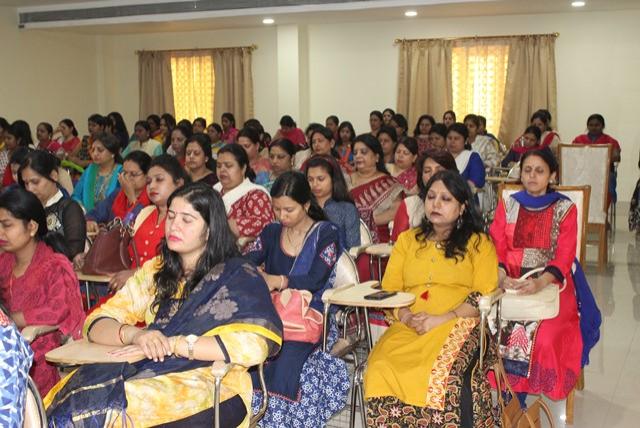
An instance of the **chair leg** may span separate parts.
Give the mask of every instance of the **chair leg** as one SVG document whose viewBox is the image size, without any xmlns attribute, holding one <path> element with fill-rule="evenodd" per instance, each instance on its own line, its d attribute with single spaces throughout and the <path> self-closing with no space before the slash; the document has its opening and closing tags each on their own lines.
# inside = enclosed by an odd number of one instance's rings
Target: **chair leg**
<svg viewBox="0 0 640 428">
<path fill-rule="evenodd" d="M 585 370 L 581 369 L 580 376 L 576 385 L 575 389 L 579 391 L 581 391 L 583 390 L 585 385 L 584 375 L 584 371 Z"/>
<path fill-rule="evenodd" d="M 608 261 L 607 259 L 608 251 L 607 233 L 606 224 L 599 227 L 599 244 L 598 249 L 599 247 L 598 260 L 598 272 L 604 272 Z"/>
<path fill-rule="evenodd" d="M 566 410 L 565 408 L 566 418 L 565 423 L 568 425 L 573 425 L 574 421 L 574 407 L 575 389 L 572 389 L 572 390 L 567 397 L 566 402 Z"/>
</svg>

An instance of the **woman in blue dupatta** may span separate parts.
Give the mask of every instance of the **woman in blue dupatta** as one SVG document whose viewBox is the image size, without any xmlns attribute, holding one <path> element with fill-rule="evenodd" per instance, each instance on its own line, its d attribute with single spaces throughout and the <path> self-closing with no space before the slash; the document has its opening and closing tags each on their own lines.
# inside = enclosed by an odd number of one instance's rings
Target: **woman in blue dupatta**
<svg viewBox="0 0 640 428">
<path fill-rule="evenodd" d="M 56 385 L 45 399 L 50 426 L 63 427 L 119 426 L 133 421 L 133 426 L 208 426 L 213 419 L 212 396 L 214 380 L 210 367 L 212 361 L 234 362 L 233 368 L 222 380 L 220 416 L 222 426 L 247 427 L 251 410 L 252 383 L 246 368 L 258 364 L 278 352 L 282 341 L 282 324 L 272 304 L 265 282 L 254 265 L 239 256 L 234 237 L 228 226 L 222 198 L 210 187 L 200 182 L 177 189 L 169 198 L 165 240 L 161 244 L 159 256 L 149 261 L 110 299 L 88 317 L 84 327 L 84 335 L 90 341 L 107 345 L 125 345 L 112 355 L 140 359 L 135 363 L 96 364 L 83 366 Z M 143 321 L 149 326 L 144 330 L 134 326 Z"/>
<path fill-rule="evenodd" d="M 272 293 L 273 300 L 285 326 L 284 340 L 281 351 L 275 359 L 269 361 L 265 366 L 265 374 L 269 396 L 269 408 L 261 423 L 262 427 L 324 426 L 329 419 L 344 406 L 350 381 L 344 361 L 331 356 L 320 349 L 322 330 L 322 293 L 333 286 L 335 275 L 335 267 L 342 250 L 340 245 L 338 228 L 327 220 L 311 192 L 308 182 L 302 173 L 289 171 L 282 174 L 275 182 L 271 191 L 274 211 L 279 222 L 268 225 L 248 248 L 246 256 L 262 268 L 262 274 Z M 299 296 L 309 302 L 307 315 L 301 318 Z M 258 402 L 260 394 L 255 394 L 254 403 Z"/>
<path fill-rule="evenodd" d="M 525 153 L 520 162 L 523 190 L 512 195 L 498 206 L 490 232 L 498 254 L 500 286 L 525 295 L 535 294 L 547 286 L 560 286 L 559 314 L 554 318 L 538 321 L 503 321 L 500 349 L 513 390 L 518 394 L 522 405 L 527 394 L 543 394 L 554 400 L 564 399 L 576 385 L 581 369 L 588 361 L 588 354 L 599 338 L 600 315 L 583 273 L 576 258 L 577 228 L 577 209 L 570 199 L 551 188 L 557 174 L 558 166 L 551 152 L 538 150 Z M 545 268 L 540 276 L 522 281 L 517 279 L 535 268 Z"/>
</svg>

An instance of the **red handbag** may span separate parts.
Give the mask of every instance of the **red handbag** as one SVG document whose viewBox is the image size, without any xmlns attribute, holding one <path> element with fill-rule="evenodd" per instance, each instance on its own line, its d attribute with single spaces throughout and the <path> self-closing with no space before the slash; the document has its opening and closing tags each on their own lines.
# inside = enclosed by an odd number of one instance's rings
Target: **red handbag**
<svg viewBox="0 0 640 428">
<path fill-rule="evenodd" d="M 313 295 L 307 290 L 287 289 L 281 291 L 275 291 L 271 293 L 272 301 L 276 310 L 282 321 L 284 333 L 284 340 L 313 343 L 319 342 L 322 335 L 323 327 L 323 314 L 309 306 Z"/>
</svg>

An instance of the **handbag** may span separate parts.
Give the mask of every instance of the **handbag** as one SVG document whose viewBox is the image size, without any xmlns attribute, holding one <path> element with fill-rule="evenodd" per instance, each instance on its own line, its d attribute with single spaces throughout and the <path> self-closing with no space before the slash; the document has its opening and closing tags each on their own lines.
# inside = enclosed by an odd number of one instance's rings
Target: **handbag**
<svg viewBox="0 0 640 428">
<path fill-rule="evenodd" d="M 139 261 L 135 245 L 132 239 L 131 231 L 122 222 L 121 218 L 116 218 L 106 226 L 105 230 L 99 232 L 86 255 L 82 270 L 82 274 L 93 275 L 110 275 L 131 268 L 132 261 L 128 250 L 130 243 L 133 249 L 135 266 L 138 267 Z"/>
<path fill-rule="evenodd" d="M 561 289 L 560 287 L 550 284 L 541 290 L 534 294 L 528 295 L 521 295 L 507 290 L 501 300 L 501 319 L 508 320 L 535 321 L 554 318 L 558 315 L 560 307 L 560 294 L 566 286 L 566 278 Z M 519 279 L 524 280 L 535 274 L 542 272 L 545 268 L 537 268 L 528 272 Z M 495 310 L 491 315 L 495 318 Z"/>
<path fill-rule="evenodd" d="M 500 410 L 501 428 L 539 428 L 541 425 L 541 414 L 540 410 L 542 410 L 548 420 L 550 428 L 555 428 L 551 411 L 547 404 L 539 396 L 526 410 L 521 408 L 520 403 L 509 382 L 502 362 L 502 358 L 498 358 L 498 362 L 494 365 L 494 372 L 496 384 L 498 401 Z M 510 393 L 511 399 L 506 403 L 502 391 Z"/>
<path fill-rule="evenodd" d="M 312 295 L 308 290 L 288 289 L 288 288 L 281 291 L 273 291 L 271 295 L 274 306 L 283 323 L 283 337 L 285 341 L 292 341 L 314 343 L 318 343 L 322 335 L 323 327 L 323 315 L 318 311 L 310 307 L 310 303 L 312 299 Z"/>
</svg>

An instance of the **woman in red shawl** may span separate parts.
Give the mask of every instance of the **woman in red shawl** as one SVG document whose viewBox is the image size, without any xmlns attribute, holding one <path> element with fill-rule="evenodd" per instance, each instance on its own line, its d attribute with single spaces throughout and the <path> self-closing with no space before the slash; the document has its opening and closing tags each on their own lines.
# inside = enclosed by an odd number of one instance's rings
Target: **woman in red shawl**
<svg viewBox="0 0 640 428">
<path fill-rule="evenodd" d="M 501 167 L 508 167 L 513 164 L 519 162 L 523 154 L 529 151 L 538 150 L 550 151 L 549 146 L 542 145 L 540 140 L 542 134 L 539 128 L 534 125 L 530 125 L 525 131 L 521 137 L 511 147 L 511 148 L 501 163 Z"/>
<path fill-rule="evenodd" d="M 0 248 L 3 252 L 0 256 L 0 297 L 6 305 L 12 319 L 20 329 L 30 325 L 42 325 L 57 326 L 59 330 L 40 336 L 30 344 L 35 354 L 34 360 L 30 373 L 37 385 L 40 393 L 44 395 L 60 379 L 56 367 L 47 363 L 44 355 L 52 349 L 59 346 L 63 336 L 81 337 L 81 330 L 84 320 L 84 316 L 78 282 L 70 261 L 62 252 L 65 246 L 59 235 L 48 233 L 44 208 L 35 195 L 17 186 L 3 192 L 0 196 Z"/>
</svg>

